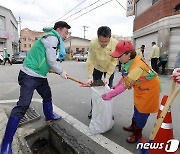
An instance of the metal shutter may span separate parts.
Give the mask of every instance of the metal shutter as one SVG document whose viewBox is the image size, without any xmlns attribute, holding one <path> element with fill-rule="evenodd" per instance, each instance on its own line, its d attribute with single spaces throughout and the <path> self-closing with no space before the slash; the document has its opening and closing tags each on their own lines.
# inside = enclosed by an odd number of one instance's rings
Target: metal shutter
<svg viewBox="0 0 180 154">
<path fill-rule="evenodd" d="M 176 28 L 172 28 L 170 33 L 169 48 L 169 52 L 168 63 L 168 67 L 169 69 L 173 69 L 174 67 L 175 60 L 177 55 L 180 50 L 180 27 Z"/>
<path fill-rule="evenodd" d="M 158 33 L 156 32 L 157 33 L 152 33 L 148 35 L 146 35 L 142 37 L 136 38 L 135 41 L 135 46 L 136 44 L 135 48 L 137 52 L 137 49 L 141 47 L 141 45 L 145 44 L 143 45 L 145 45 L 145 49 L 144 56 L 145 54 L 145 58 L 148 62 L 148 58 L 149 60 L 152 44 L 152 42 L 156 42 L 157 44 L 158 37 Z"/>
</svg>

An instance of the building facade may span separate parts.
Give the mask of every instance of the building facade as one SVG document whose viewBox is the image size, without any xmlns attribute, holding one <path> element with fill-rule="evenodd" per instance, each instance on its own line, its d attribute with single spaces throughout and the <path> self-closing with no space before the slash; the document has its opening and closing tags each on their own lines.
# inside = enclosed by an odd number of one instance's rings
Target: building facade
<svg viewBox="0 0 180 154">
<path fill-rule="evenodd" d="M 112 37 L 116 39 L 118 41 L 127 40 L 133 42 L 133 37 L 131 36 L 122 36 L 116 35 L 112 35 Z"/>
<path fill-rule="evenodd" d="M 90 40 L 82 38 L 72 36 L 68 37 L 64 42 L 64 45 L 67 53 L 70 53 L 72 55 L 79 53 L 83 53 L 82 54 L 87 52 L 89 48 L 89 46 Z"/>
<path fill-rule="evenodd" d="M 0 52 L 1 56 L 3 53 L 3 49 L 6 48 L 7 48 L 8 53 L 12 56 L 14 54 L 18 52 L 18 45 L 19 41 L 18 36 L 18 23 L 13 14 L 9 9 L 2 6 L 0 6 Z"/>
<path fill-rule="evenodd" d="M 178 0 L 135 0 L 135 15 L 133 31 L 133 36 L 135 48 L 138 49 L 143 44 L 146 46 L 145 51 L 145 58 L 148 59 L 150 54 L 151 48 L 151 43 L 155 41 L 160 48 L 160 53 L 167 52 L 168 52 L 168 63 L 167 68 L 172 69 L 174 66 L 175 57 L 180 49 L 180 1 Z"/>
<path fill-rule="evenodd" d="M 39 38 L 44 34 L 46 33 L 44 32 L 33 31 L 27 28 L 25 28 L 21 30 L 20 35 L 20 43 L 21 41 L 20 46 L 21 51 L 23 51 L 28 52 L 31 48 L 37 39 Z"/>
</svg>

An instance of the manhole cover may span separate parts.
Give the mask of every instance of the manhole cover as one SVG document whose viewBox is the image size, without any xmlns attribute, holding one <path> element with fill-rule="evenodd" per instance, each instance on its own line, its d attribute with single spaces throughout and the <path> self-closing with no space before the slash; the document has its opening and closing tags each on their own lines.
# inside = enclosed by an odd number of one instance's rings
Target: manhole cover
<svg viewBox="0 0 180 154">
<path fill-rule="evenodd" d="M 39 118 L 40 118 L 40 114 L 38 114 L 36 110 L 32 107 L 29 107 L 29 108 L 24 116 L 20 121 L 19 126 L 26 124 Z"/>
</svg>

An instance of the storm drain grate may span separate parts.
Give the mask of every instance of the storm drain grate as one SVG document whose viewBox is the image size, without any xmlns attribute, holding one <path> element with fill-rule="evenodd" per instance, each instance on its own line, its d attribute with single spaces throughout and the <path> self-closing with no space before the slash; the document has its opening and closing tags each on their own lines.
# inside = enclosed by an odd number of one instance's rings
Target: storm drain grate
<svg viewBox="0 0 180 154">
<path fill-rule="evenodd" d="M 29 107 L 29 108 L 24 116 L 20 121 L 19 126 L 26 124 L 39 118 L 40 118 L 40 114 L 38 114 L 36 110 L 32 107 Z"/>
</svg>

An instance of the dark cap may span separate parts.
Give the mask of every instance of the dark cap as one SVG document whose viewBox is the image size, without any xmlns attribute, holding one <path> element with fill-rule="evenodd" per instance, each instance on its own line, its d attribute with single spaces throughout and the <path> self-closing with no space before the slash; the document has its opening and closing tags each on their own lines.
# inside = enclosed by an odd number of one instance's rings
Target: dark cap
<svg viewBox="0 0 180 154">
<path fill-rule="evenodd" d="M 145 45 L 142 45 L 141 48 L 145 48 Z"/>
<path fill-rule="evenodd" d="M 65 22 L 63 21 L 59 21 L 57 22 L 56 22 L 53 29 L 56 30 L 58 28 L 65 28 L 70 29 L 72 27 Z"/>
</svg>

